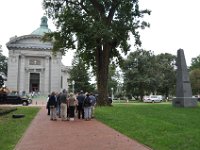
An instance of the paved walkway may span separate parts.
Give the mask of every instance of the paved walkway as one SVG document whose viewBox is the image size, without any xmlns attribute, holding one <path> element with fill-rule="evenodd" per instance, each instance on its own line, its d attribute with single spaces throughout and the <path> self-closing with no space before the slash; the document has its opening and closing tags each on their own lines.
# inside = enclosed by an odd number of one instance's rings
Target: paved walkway
<svg viewBox="0 0 200 150">
<path fill-rule="evenodd" d="M 27 130 L 24 135 L 18 143 L 15 148 L 15 150 L 73 150 L 149 150 L 149 148 L 123 135 L 109 127 L 94 119 L 90 121 L 87 121 L 75 119 L 74 121 L 62 121 L 59 119 L 56 121 L 50 121 L 49 116 L 47 116 L 47 111 L 44 106 L 43 106 Z"/>
</svg>

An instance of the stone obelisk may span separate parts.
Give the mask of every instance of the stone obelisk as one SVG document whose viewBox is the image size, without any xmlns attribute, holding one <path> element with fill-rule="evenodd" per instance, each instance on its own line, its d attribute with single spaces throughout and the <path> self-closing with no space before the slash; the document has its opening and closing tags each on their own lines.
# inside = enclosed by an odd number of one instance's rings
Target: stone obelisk
<svg viewBox="0 0 200 150">
<path fill-rule="evenodd" d="M 196 107 L 197 105 L 197 99 L 192 97 L 192 92 L 190 80 L 185 58 L 183 49 L 179 49 L 177 52 L 177 59 L 176 63 L 177 67 L 176 86 L 176 98 L 174 98 L 172 104 L 176 107 Z"/>
</svg>

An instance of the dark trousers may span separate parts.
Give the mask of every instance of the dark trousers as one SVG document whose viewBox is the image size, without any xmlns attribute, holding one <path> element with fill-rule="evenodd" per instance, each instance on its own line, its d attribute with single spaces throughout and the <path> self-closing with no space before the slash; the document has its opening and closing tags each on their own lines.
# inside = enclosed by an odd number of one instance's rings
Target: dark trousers
<svg viewBox="0 0 200 150">
<path fill-rule="evenodd" d="M 46 114 L 50 115 L 50 107 L 46 108 L 48 109 L 48 113 Z"/>
<path fill-rule="evenodd" d="M 69 118 L 70 110 L 68 106 L 67 109 L 67 118 Z"/>
<path fill-rule="evenodd" d="M 79 105 L 77 106 L 78 114 L 78 119 L 82 118 L 81 117 L 81 115 L 83 120 L 84 118 L 84 110 L 82 106 L 83 105 Z"/>
<path fill-rule="evenodd" d="M 50 107 L 48 103 L 47 101 L 46 108 L 48 110 L 47 115 L 50 115 Z"/>
<path fill-rule="evenodd" d="M 74 118 L 74 114 L 75 106 L 69 106 L 69 116 L 70 118 Z"/>
</svg>

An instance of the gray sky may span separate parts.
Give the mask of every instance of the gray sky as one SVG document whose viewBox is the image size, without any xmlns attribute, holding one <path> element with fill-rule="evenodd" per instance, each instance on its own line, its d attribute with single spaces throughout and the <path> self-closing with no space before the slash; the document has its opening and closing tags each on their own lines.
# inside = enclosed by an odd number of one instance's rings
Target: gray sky
<svg viewBox="0 0 200 150">
<path fill-rule="evenodd" d="M 141 32 L 141 37 L 143 44 L 143 48 L 147 50 L 152 50 L 156 54 L 164 53 L 167 52 L 176 55 L 178 49 L 180 48 L 184 49 L 186 60 L 189 66 L 191 62 L 191 58 L 197 57 L 200 53 L 200 46 L 199 42 L 200 30 L 200 19 L 199 21 L 200 9 L 198 8 L 200 5 L 200 1 L 198 0 L 140 0 L 140 8 L 147 8 L 152 10 L 152 14 L 144 19 L 150 21 L 151 27 L 142 31 Z M 5 45 L 9 40 L 12 37 L 16 35 L 20 36 L 29 34 L 37 28 L 39 27 L 41 18 L 44 14 L 44 11 L 41 6 L 42 0 L 2 0 L 0 3 L 0 43 L 3 47 L 3 54 L 8 56 L 8 51 Z M 62 62 L 66 65 L 71 65 L 71 61 L 73 57 L 73 53 L 69 52 Z M 50 30 L 55 30 L 51 20 L 49 20 L 48 22 Z M 132 47 L 133 52 L 135 47 Z"/>
</svg>

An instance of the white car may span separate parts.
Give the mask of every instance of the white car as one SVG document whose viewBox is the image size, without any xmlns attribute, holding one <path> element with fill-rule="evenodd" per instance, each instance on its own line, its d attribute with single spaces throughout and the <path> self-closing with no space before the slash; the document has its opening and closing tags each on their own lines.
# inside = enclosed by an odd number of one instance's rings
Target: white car
<svg viewBox="0 0 200 150">
<path fill-rule="evenodd" d="M 157 102 L 162 102 L 162 98 L 163 99 L 162 95 L 152 95 L 148 96 L 144 96 L 144 97 L 143 101 L 148 103 L 148 102 L 152 103 Z"/>
</svg>

